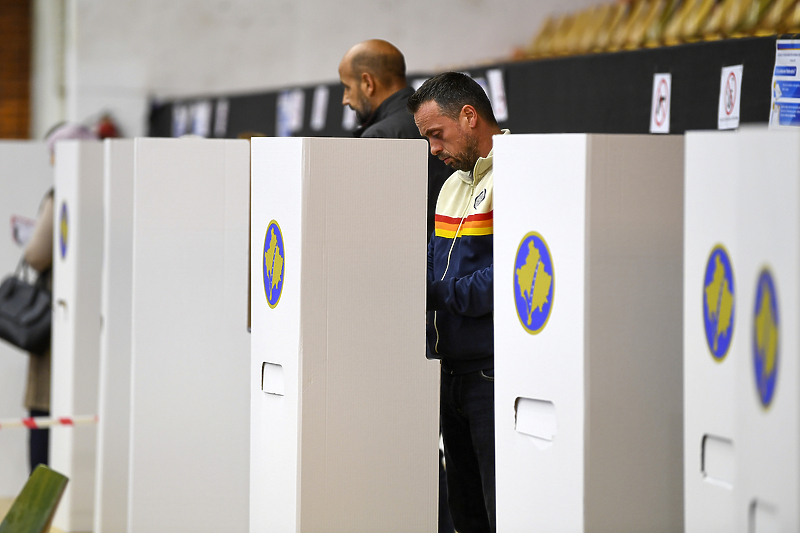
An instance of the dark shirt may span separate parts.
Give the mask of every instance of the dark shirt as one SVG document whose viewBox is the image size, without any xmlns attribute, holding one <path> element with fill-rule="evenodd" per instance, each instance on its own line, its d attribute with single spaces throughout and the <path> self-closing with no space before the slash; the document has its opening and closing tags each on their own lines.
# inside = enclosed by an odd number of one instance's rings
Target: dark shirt
<svg viewBox="0 0 800 533">
<path fill-rule="evenodd" d="M 417 139 L 421 137 L 413 116 L 406 108 L 408 99 L 414 92 L 413 87 L 406 87 L 396 92 L 384 100 L 375 110 L 368 120 L 354 132 L 354 137 L 375 138 L 386 138 Z M 429 153 L 428 172 L 428 200 L 427 223 L 427 236 L 430 240 L 434 227 L 435 211 L 436 203 L 441 187 L 446 180 L 454 171 L 435 156 Z"/>
</svg>

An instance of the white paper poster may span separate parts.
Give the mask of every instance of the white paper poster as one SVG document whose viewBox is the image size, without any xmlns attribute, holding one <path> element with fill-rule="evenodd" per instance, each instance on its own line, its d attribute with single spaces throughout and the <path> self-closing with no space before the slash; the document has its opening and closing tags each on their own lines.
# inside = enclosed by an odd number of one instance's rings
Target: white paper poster
<svg viewBox="0 0 800 533">
<path fill-rule="evenodd" d="M 502 122 L 508 120 L 508 109 L 506 95 L 504 85 L 503 71 L 500 69 L 489 69 L 486 73 L 490 89 L 489 93 L 495 117 L 498 122 Z"/>
<path fill-rule="evenodd" d="M 211 131 L 211 123 L 212 105 L 211 101 L 201 101 L 195 103 L 191 109 L 191 130 L 189 133 L 203 137 L 208 137 Z"/>
<path fill-rule="evenodd" d="M 180 137 L 188 133 L 189 123 L 189 114 L 190 116 L 189 106 L 185 105 L 173 105 L 172 114 L 172 137 Z"/>
<path fill-rule="evenodd" d="M 325 128 L 329 96 L 329 91 L 328 87 L 324 85 L 320 85 L 315 89 L 313 97 L 310 127 L 315 131 L 320 131 Z"/>
<path fill-rule="evenodd" d="M 671 97 L 671 74 L 667 73 L 654 74 L 652 97 L 650 128 L 650 133 L 669 133 L 670 125 Z"/>
<path fill-rule="evenodd" d="M 294 133 L 302 130 L 305 98 L 305 94 L 303 90 L 298 88 L 293 90 L 284 91 L 279 94 L 277 102 L 276 131 L 276 135 L 280 137 L 290 136 Z"/>
<path fill-rule="evenodd" d="M 214 127 L 214 136 L 218 138 L 225 138 L 227 131 L 227 127 L 229 108 L 229 100 L 222 98 L 216 101 Z"/>
<path fill-rule="evenodd" d="M 796 127 L 800 126 L 800 76 L 798 76 L 798 63 L 800 63 L 800 40 L 778 40 L 776 44 L 776 56 L 771 88 L 772 93 L 769 123 L 771 128 L 777 128 Z"/>
<path fill-rule="evenodd" d="M 342 128 L 347 131 L 351 131 L 355 129 L 357 125 L 357 117 L 355 111 L 348 106 L 343 106 Z"/>
<path fill-rule="evenodd" d="M 740 115 L 741 90 L 743 70 L 743 65 L 735 65 L 737 66 L 723 67 L 721 75 L 720 94 L 718 112 L 718 129 L 722 130 L 738 128 Z"/>
</svg>

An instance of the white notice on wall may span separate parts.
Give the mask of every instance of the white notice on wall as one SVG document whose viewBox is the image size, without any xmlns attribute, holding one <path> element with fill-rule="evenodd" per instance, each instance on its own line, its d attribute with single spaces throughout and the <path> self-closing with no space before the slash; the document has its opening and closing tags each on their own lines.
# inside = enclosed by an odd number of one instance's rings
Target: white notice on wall
<svg viewBox="0 0 800 533">
<path fill-rule="evenodd" d="M 277 102 L 276 125 L 276 135 L 280 137 L 290 136 L 294 133 L 302 130 L 304 108 L 305 94 L 303 90 L 298 88 L 290 91 L 284 91 L 279 94 Z"/>
<path fill-rule="evenodd" d="M 739 126 L 740 114 L 741 91 L 743 71 L 743 65 L 735 65 L 737 66 L 723 67 L 721 76 L 720 94 L 718 112 L 718 129 L 722 130 L 727 129 L 734 129 Z"/>
<path fill-rule="evenodd" d="M 188 132 L 189 120 L 189 107 L 186 105 L 174 104 L 172 110 L 172 137 L 180 137 L 184 135 Z"/>
<path fill-rule="evenodd" d="M 671 95 L 671 74 L 667 73 L 654 74 L 651 111 L 650 133 L 669 133 L 670 127 Z"/>
<path fill-rule="evenodd" d="M 355 111 L 348 106 L 343 106 L 342 128 L 346 131 L 351 131 L 355 129 L 357 124 L 357 117 Z"/>
<path fill-rule="evenodd" d="M 211 130 L 211 121 L 212 105 L 211 101 L 199 101 L 192 106 L 191 113 L 191 129 L 190 133 L 203 137 L 208 137 Z"/>
<path fill-rule="evenodd" d="M 771 109 L 769 122 L 770 128 L 788 128 L 800 126 L 800 77 L 798 73 L 798 65 L 800 61 L 800 40 L 778 40 L 776 44 L 776 57 L 772 81 Z"/>
<path fill-rule="evenodd" d="M 508 108 L 504 86 L 503 71 L 500 69 L 489 69 L 486 73 L 490 89 L 490 93 L 491 101 L 495 117 L 498 122 L 502 122 L 508 120 Z"/>
<path fill-rule="evenodd" d="M 214 136 L 218 138 L 225 138 L 227 131 L 227 127 L 229 107 L 229 101 L 224 98 L 216 100 L 214 127 Z"/>
<path fill-rule="evenodd" d="M 324 129 L 326 124 L 326 118 L 328 106 L 329 94 L 329 88 L 323 84 L 315 88 L 313 99 L 310 127 L 315 131 L 320 131 Z"/>
</svg>

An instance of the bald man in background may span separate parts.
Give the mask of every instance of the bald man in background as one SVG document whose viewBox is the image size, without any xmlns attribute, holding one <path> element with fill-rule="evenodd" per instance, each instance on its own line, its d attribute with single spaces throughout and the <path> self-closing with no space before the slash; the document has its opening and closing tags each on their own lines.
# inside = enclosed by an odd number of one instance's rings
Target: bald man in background
<svg viewBox="0 0 800 533">
<path fill-rule="evenodd" d="M 405 106 L 414 89 L 408 86 L 405 73 L 406 67 L 403 55 L 395 46 L 384 40 L 373 39 L 356 44 L 345 54 L 339 66 L 339 75 L 344 91 L 342 103 L 355 111 L 360 126 L 354 133 L 355 137 L 415 139 L 422 138 L 411 114 Z M 428 175 L 428 197 L 427 236 L 429 240 L 434 227 L 435 205 L 441 186 L 453 171 L 435 156 L 429 154 Z"/>
</svg>

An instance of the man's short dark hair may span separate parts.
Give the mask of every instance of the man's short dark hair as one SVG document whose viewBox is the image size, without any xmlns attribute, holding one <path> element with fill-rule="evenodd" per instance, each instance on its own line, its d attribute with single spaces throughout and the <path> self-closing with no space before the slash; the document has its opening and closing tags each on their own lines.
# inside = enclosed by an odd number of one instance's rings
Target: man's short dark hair
<svg viewBox="0 0 800 533">
<path fill-rule="evenodd" d="M 475 108 L 479 116 L 488 123 L 493 126 L 497 124 L 488 96 L 482 87 L 470 77 L 462 73 L 454 72 L 445 72 L 429 79 L 408 99 L 407 108 L 412 114 L 416 113 L 424 102 L 433 101 L 437 104 L 442 114 L 456 120 L 459 116 L 464 105 L 470 105 Z"/>
</svg>

